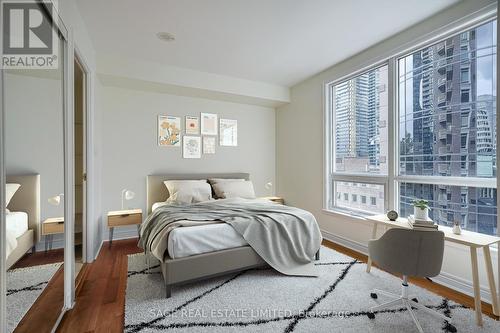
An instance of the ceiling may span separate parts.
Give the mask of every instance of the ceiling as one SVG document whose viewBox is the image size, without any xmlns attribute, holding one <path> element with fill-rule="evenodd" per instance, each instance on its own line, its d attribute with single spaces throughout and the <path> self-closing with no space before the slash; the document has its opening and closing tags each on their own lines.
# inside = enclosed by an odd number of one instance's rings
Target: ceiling
<svg viewBox="0 0 500 333">
<path fill-rule="evenodd" d="M 116 56 L 120 55 L 130 58 L 256 81 L 291 86 L 361 51 L 459 1 L 457 0 L 252 0 L 150 0 L 146 1 L 130 0 L 78 0 L 77 3 L 98 55 Z M 175 35 L 175 42 L 163 42 L 156 37 L 156 32 L 165 31 Z"/>
</svg>

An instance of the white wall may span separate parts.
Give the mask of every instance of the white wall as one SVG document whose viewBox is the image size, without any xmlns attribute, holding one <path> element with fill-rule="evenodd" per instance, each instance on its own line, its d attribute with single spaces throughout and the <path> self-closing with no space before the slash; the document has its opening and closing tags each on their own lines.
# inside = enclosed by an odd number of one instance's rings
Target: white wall
<svg viewBox="0 0 500 333">
<path fill-rule="evenodd" d="M 356 250 L 366 252 L 367 241 L 371 238 L 371 225 L 362 219 L 323 211 L 323 176 L 324 172 L 323 157 L 324 140 L 323 105 L 324 99 L 323 94 L 324 84 L 346 75 L 383 59 L 393 54 L 396 50 L 413 45 L 428 37 L 429 33 L 443 29 L 439 33 L 444 31 L 448 25 L 469 15 L 481 16 L 476 12 L 485 6 L 497 4 L 495 1 L 464 1 L 448 10 L 440 13 L 417 25 L 394 36 L 362 52 L 291 88 L 291 103 L 277 109 L 277 194 L 284 197 L 288 203 L 311 211 L 316 217 L 326 236 Z M 440 281 L 467 292 L 471 293 L 471 270 L 468 250 L 459 246 L 447 245 L 445 252 L 445 260 Z M 484 271 L 482 253 L 480 253 L 480 276 L 483 290 L 487 290 L 487 283 Z M 496 249 L 493 254 L 493 263 L 498 262 Z"/>
<path fill-rule="evenodd" d="M 106 215 L 108 211 L 120 209 L 121 201 L 121 190 L 125 188 L 136 191 L 136 198 L 127 203 L 130 207 L 146 209 L 146 176 L 151 174 L 174 173 L 246 172 L 250 173 L 257 195 L 267 195 L 264 184 L 275 179 L 275 110 L 271 108 L 197 98 L 172 95 L 111 87 L 100 87 L 98 93 L 103 147 L 102 154 L 102 203 L 101 216 L 103 236 L 107 239 Z M 216 113 L 220 118 L 238 119 L 238 147 L 222 147 L 217 145 L 215 155 L 202 155 L 202 159 L 182 159 L 182 148 L 170 147 L 158 147 L 157 142 L 157 115 L 164 114 L 182 117 L 183 122 L 186 115 L 199 116 L 201 112 Z M 136 229 L 132 228 L 116 228 L 114 239 L 136 236 Z"/>
</svg>

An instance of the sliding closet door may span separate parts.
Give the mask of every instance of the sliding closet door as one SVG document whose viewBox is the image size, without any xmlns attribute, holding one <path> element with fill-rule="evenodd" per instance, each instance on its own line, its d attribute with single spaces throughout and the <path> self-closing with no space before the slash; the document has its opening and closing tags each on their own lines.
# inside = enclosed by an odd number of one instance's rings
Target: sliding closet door
<svg viewBox="0 0 500 333">
<path fill-rule="evenodd" d="M 68 169 L 67 154 L 68 144 L 66 140 L 68 129 L 66 125 L 71 106 L 68 71 L 69 49 L 66 30 L 54 9 L 49 4 L 34 2 L 22 2 L 12 6 L 1 5 L 10 23 L 10 34 L 3 36 L 12 40 L 9 45 L 18 48 L 15 56 L 22 60 L 37 59 L 29 65 L 19 66 L 14 63 L 2 72 L 2 100 L 3 104 L 1 173 L 0 186 L 5 194 L 1 207 L 3 240 L 2 277 L 6 284 L 2 298 L 4 323 L 0 330 L 5 332 L 22 331 L 50 332 L 62 314 L 67 300 L 65 295 L 67 287 L 73 281 L 65 282 L 74 264 L 64 245 L 71 247 L 71 237 L 67 237 L 68 229 L 72 231 L 73 220 L 68 212 L 72 206 L 73 194 L 66 195 L 73 171 Z M 31 29 L 20 29 L 17 34 L 11 31 L 17 26 L 22 27 L 27 23 Z M 71 290 L 68 297 L 70 305 L 73 299 Z M 30 55 L 23 57 L 23 52 Z M 23 38 L 24 31 L 28 36 Z"/>
</svg>

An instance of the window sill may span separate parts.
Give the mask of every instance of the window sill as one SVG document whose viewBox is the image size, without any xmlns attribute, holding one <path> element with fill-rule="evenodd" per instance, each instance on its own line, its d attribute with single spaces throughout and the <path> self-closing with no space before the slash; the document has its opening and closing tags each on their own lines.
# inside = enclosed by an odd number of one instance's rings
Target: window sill
<svg viewBox="0 0 500 333">
<path fill-rule="evenodd" d="M 323 213 L 329 215 L 338 217 L 339 215 L 345 217 L 349 218 L 354 219 L 361 222 L 365 222 L 365 224 L 372 224 L 368 222 L 367 222 L 366 218 L 363 216 L 362 215 L 350 214 L 347 212 L 341 210 L 329 209 L 324 209 L 326 208 L 322 209 Z"/>
</svg>

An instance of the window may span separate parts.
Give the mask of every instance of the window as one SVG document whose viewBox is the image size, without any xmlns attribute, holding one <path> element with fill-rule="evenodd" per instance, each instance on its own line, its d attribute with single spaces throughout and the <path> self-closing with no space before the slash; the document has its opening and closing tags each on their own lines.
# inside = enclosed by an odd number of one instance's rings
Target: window
<svg viewBox="0 0 500 333">
<path fill-rule="evenodd" d="M 399 172 L 395 176 L 399 183 L 399 208 L 402 216 L 408 216 L 413 209 L 411 199 L 420 198 L 428 200 L 431 206 L 430 217 L 439 224 L 451 226 L 454 221 L 460 221 L 465 229 L 488 234 L 497 234 L 496 181 L 496 129 L 495 95 L 496 51 L 495 34 L 496 22 L 489 22 L 476 28 L 461 34 L 447 38 L 446 44 L 459 48 L 462 58 L 444 58 L 437 53 L 427 52 L 437 47 L 433 45 L 398 59 L 399 93 L 399 144 L 401 148 L 410 145 L 409 149 L 400 149 L 399 160 Z M 432 101 L 439 100 L 442 95 L 439 84 L 443 84 L 451 88 L 446 91 L 452 96 L 440 107 L 434 107 Z M 429 65 L 423 66 L 427 61 L 425 53 L 433 53 Z M 487 190 L 491 190 L 486 197 L 480 196 Z M 442 65 L 453 75 L 445 74 Z M 428 89 L 421 88 L 428 85 Z"/>
<path fill-rule="evenodd" d="M 468 134 L 466 133 L 462 133 L 461 136 L 461 148 L 463 149 L 467 148 L 467 142 Z"/>
<path fill-rule="evenodd" d="M 345 182 L 335 181 L 334 183 L 335 191 L 344 193 L 343 200 L 336 200 L 336 209 L 355 214 L 381 213 L 385 213 L 384 200 L 384 186 L 376 184 L 368 184 L 353 182 Z M 380 198 L 380 200 L 367 206 L 367 195 Z"/>
<path fill-rule="evenodd" d="M 461 101 L 462 103 L 466 103 L 470 102 L 470 93 L 469 89 L 463 89 L 461 92 Z"/>
<path fill-rule="evenodd" d="M 339 204 L 336 199 L 331 202 L 330 207 L 352 211 L 364 211 L 356 197 L 367 190 L 374 193 L 376 197 L 384 197 L 385 183 L 388 172 L 388 164 L 387 160 L 388 148 L 388 91 L 387 87 L 388 79 L 387 64 L 330 86 L 331 102 L 330 107 L 332 111 L 331 117 L 332 125 L 335 129 L 332 133 L 332 155 L 335 162 L 332 166 L 332 174 L 337 181 L 334 186 L 342 186 L 344 191 L 351 194 L 351 205 Z M 348 182 L 342 181 L 356 174 L 358 182 Z M 377 206 L 378 212 L 385 212 L 385 207 L 383 199 L 382 204 Z M 367 184 L 374 184 L 372 188 L 361 191 L 360 187 L 367 187 Z"/>
<path fill-rule="evenodd" d="M 408 216 L 412 211 L 411 200 L 419 198 L 429 200 L 431 207 L 430 216 L 439 224 L 452 225 L 453 221 L 460 221 L 464 229 L 489 234 L 498 234 L 496 195 L 497 160 L 496 147 L 496 19 L 460 33 L 448 36 L 439 42 L 402 56 L 390 58 L 386 64 L 329 84 L 327 123 L 329 135 L 327 145 L 330 158 L 327 159 L 330 181 L 327 187 L 328 209 L 343 210 L 355 214 L 385 213 L 389 208 L 399 210 L 400 216 Z M 338 192 L 347 193 L 351 201 L 339 199 L 329 194 Z M 388 72 L 395 73 L 395 82 L 388 76 Z M 389 147 L 395 147 L 394 154 L 389 154 Z M 388 115 L 393 108 L 394 115 Z"/>
<path fill-rule="evenodd" d="M 469 69 L 467 68 L 462 68 L 461 71 L 461 82 L 465 83 L 469 82 Z"/>
</svg>

